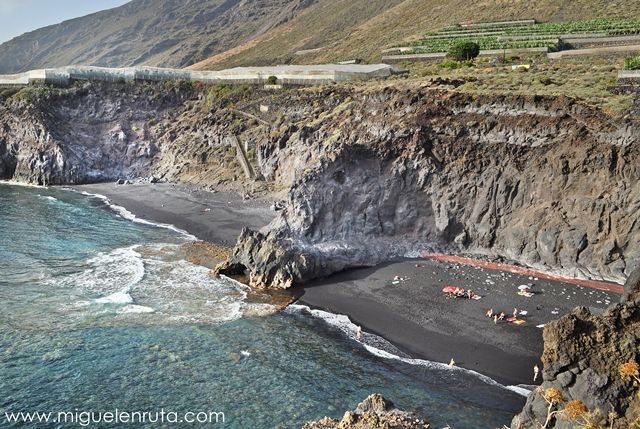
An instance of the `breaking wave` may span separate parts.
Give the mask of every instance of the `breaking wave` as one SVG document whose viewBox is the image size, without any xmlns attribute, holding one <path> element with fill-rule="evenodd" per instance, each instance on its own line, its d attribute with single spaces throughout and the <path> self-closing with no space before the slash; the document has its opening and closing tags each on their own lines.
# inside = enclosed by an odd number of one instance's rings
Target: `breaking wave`
<svg viewBox="0 0 640 429">
<path fill-rule="evenodd" d="M 175 244 L 133 245 L 100 253 L 86 260 L 79 272 L 59 273 L 44 280 L 42 284 L 49 288 L 56 288 L 60 291 L 57 295 L 63 312 L 81 319 L 95 316 L 138 317 L 141 323 L 212 323 L 230 321 L 243 317 L 246 310 L 252 315 L 257 314 L 256 305 L 262 307 L 266 314 L 273 307 L 268 304 L 246 303 L 247 287 L 230 279 L 212 277 L 208 268 L 193 264 L 183 259 L 182 246 Z M 72 302 L 63 300 L 72 296 Z"/>
<path fill-rule="evenodd" d="M 143 218 L 138 217 L 127 209 L 111 202 L 105 195 L 81 191 L 80 194 L 99 199 L 119 216 L 130 221 L 138 223 L 157 227 L 171 230 L 183 236 L 189 240 L 199 240 L 196 236 L 171 224 L 150 221 Z"/>
</svg>

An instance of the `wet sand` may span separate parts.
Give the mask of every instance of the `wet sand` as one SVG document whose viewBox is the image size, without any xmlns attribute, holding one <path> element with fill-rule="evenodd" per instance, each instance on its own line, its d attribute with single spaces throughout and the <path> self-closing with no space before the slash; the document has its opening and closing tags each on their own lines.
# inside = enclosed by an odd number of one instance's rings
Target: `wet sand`
<svg viewBox="0 0 640 429">
<path fill-rule="evenodd" d="M 421 259 L 389 263 L 373 268 L 364 268 L 341 273 L 303 287 L 300 303 L 332 312 L 348 315 L 354 323 L 362 325 L 364 330 L 380 335 L 413 357 L 447 363 L 452 359 L 460 366 L 489 376 L 501 383 L 509 385 L 533 384 L 533 366 L 540 363 L 543 346 L 541 325 L 558 318 L 578 306 L 590 307 L 593 312 L 599 312 L 619 299 L 619 294 L 530 276 L 453 263 Z M 512 313 L 514 308 L 528 313 L 518 317 L 526 322 L 523 326 L 501 321 L 496 324 L 484 315 L 490 307 L 496 312 Z M 447 299 L 441 290 L 445 285 L 453 285 L 472 290 L 483 297 L 479 300 L 459 299 Z M 529 298 L 518 295 L 518 285 L 533 283 L 534 296 Z M 394 284 L 395 275 L 408 278 Z"/>
</svg>

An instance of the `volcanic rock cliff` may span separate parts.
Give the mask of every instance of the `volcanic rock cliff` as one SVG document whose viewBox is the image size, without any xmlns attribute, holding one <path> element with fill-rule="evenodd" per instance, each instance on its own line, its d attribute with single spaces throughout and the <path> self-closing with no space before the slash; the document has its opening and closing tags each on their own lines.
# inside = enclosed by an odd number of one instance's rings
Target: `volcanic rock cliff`
<svg viewBox="0 0 640 429">
<path fill-rule="evenodd" d="M 222 99 L 230 101 L 236 93 L 232 91 L 228 94 L 217 87 L 205 93 L 185 82 L 147 83 L 115 83 L 85 82 L 66 88 L 31 87 L 0 91 L 0 180 L 12 180 L 40 185 L 58 185 L 90 183 L 157 176 L 167 181 L 177 181 L 212 187 L 219 186 L 236 191 L 249 189 L 260 184 L 241 183 L 240 171 L 227 138 L 234 133 L 239 122 L 228 110 L 218 107 Z M 255 130 L 248 130 L 244 134 L 250 137 Z"/>
<path fill-rule="evenodd" d="M 157 140 L 149 130 L 149 121 L 166 119 L 188 99 L 189 95 L 183 91 L 167 88 L 163 91 L 148 91 L 144 86 L 130 85 L 92 84 L 65 89 L 30 87 L 15 93 L 5 91 L 6 98 L 0 106 L 0 179 L 11 179 L 39 185 L 55 185 L 93 182 L 147 175 L 158 151 Z"/>
<path fill-rule="evenodd" d="M 146 176 L 247 192 L 274 190 L 286 195 L 285 207 L 271 224 L 259 231 L 244 231 L 230 258 L 218 271 L 229 273 L 247 272 L 253 285 L 263 287 L 286 287 L 355 266 L 373 265 L 395 257 L 427 251 L 442 251 L 499 257 L 535 267 L 573 275 L 623 281 L 640 258 L 640 125 L 630 119 L 615 119 L 580 102 L 562 97 L 482 96 L 418 87 L 344 86 L 290 90 L 274 94 L 246 87 L 200 87 L 184 84 L 85 84 L 66 89 L 28 88 L 7 97 L 0 105 L 0 178 L 43 184 L 80 183 Z M 245 180 L 236 160 L 230 136 L 236 136 L 250 147 L 249 155 L 264 181 Z"/>
<path fill-rule="evenodd" d="M 288 121 L 268 140 L 259 145 L 260 166 L 266 179 L 292 184 L 284 211 L 263 231 L 243 231 L 231 258 L 218 271 L 225 273 L 249 272 L 251 285 L 262 287 L 287 287 L 351 267 L 373 265 L 395 257 L 431 250 L 497 256 L 546 270 L 623 281 L 632 263 L 640 258 L 638 211 L 640 200 L 639 130 L 637 123 L 613 119 L 572 99 L 510 96 L 471 96 L 453 92 L 384 89 L 358 93 L 332 91 L 311 97 L 302 95 L 281 109 Z"/>
</svg>

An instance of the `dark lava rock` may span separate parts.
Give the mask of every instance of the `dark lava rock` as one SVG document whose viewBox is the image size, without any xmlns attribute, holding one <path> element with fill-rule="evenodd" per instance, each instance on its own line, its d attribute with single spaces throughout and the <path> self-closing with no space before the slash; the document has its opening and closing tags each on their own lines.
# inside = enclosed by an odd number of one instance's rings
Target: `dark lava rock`
<svg viewBox="0 0 640 429">
<path fill-rule="evenodd" d="M 505 258 L 533 268 L 576 277 L 623 281 L 640 259 L 640 187 L 632 185 L 640 181 L 640 125 L 628 119 L 615 119 L 577 101 L 561 97 L 475 96 L 440 90 L 402 91 L 389 88 L 368 95 L 325 91 L 321 118 L 294 125 L 285 125 L 257 148 L 261 171 L 266 180 L 290 185 L 286 208 L 258 235 L 243 233 L 227 266 L 246 268 L 258 287 L 283 287 L 329 275 L 346 268 L 372 265 L 422 251 L 436 251 Z M 288 98 L 288 108 L 302 110 L 303 98 Z M 277 257 L 284 254 L 287 258 L 278 266 Z"/>
<path fill-rule="evenodd" d="M 430 427 L 429 423 L 426 420 L 417 418 L 415 415 L 395 408 L 392 402 L 387 400 L 379 394 L 373 394 L 368 397 L 361 403 L 357 407 L 355 411 L 347 411 L 341 420 L 338 420 L 327 417 L 315 422 L 309 422 L 304 425 L 302 429 L 385 429 L 389 428 L 404 429 L 426 429 Z"/>
</svg>

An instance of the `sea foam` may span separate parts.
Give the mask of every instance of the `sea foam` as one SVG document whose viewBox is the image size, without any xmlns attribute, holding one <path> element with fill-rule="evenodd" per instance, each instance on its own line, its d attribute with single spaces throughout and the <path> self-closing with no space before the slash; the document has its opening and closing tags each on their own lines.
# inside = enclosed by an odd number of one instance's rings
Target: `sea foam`
<svg viewBox="0 0 640 429">
<path fill-rule="evenodd" d="M 152 308 L 147 306 L 138 305 L 134 304 L 130 304 L 119 310 L 118 313 L 123 314 L 137 314 L 152 313 L 156 311 Z"/>
<path fill-rule="evenodd" d="M 125 304 L 132 303 L 133 299 L 128 292 L 117 292 L 102 298 L 99 298 L 95 300 L 96 303 L 107 304 Z"/>
</svg>

